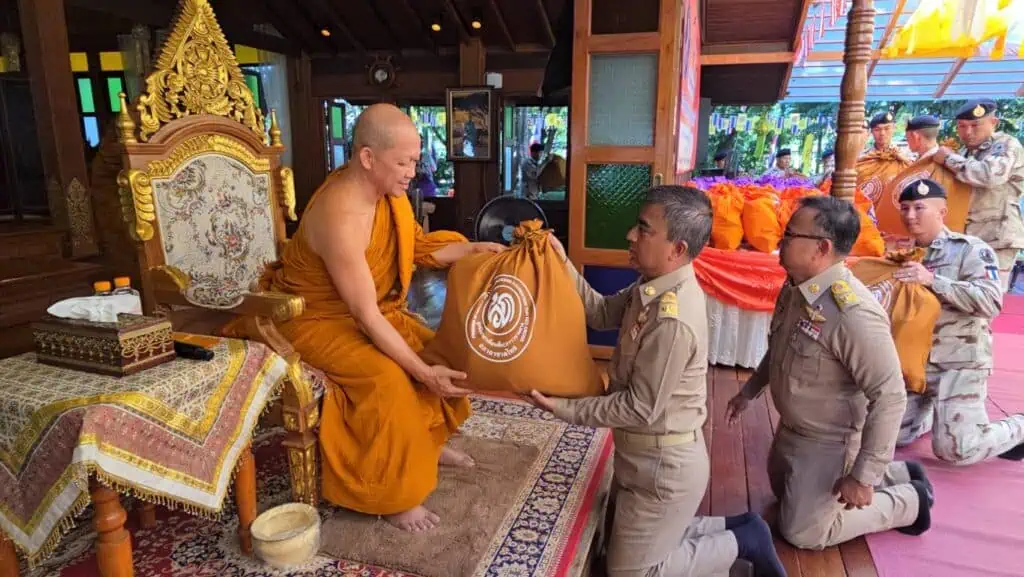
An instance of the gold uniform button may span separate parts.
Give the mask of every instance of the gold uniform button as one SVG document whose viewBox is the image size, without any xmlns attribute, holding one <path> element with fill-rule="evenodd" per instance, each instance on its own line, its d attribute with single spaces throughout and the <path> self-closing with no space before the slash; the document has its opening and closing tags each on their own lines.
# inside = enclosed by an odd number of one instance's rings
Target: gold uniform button
<svg viewBox="0 0 1024 577">
<path fill-rule="evenodd" d="M 654 287 L 652 286 L 648 286 L 644 288 L 644 294 L 647 296 L 652 296 L 654 295 L 656 291 Z"/>
</svg>

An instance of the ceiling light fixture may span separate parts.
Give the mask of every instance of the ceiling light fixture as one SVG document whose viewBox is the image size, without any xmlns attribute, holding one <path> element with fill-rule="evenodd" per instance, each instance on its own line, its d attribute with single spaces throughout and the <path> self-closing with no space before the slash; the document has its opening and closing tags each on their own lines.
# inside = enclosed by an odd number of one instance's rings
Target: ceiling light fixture
<svg viewBox="0 0 1024 577">
<path fill-rule="evenodd" d="M 433 32 L 440 32 L 442 28 L 440 22 L 436 21 L 432 23 L 430 27 Z"/>
<path fill-rule="evenodd" d="M 470 23 L 471 27 L 475 30 L 480 30 L 482 27 L 482 19 L 479 11 L 474 11 L 473 16 Z"/>
<path fill-rule="evenodd" d="M 331 31 L 327 28 L 322 28 L 320 31 L 321 35 L 325 37 L 330 37 L 331 35 Z"/>
</svg>

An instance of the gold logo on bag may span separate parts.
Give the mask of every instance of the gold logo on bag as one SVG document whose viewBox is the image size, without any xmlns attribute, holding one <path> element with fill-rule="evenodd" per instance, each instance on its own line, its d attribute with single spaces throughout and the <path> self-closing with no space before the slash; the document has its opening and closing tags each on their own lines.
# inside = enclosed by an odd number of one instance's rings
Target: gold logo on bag
<svg viewBox="0 0 1024 577">
<path fill-rule="evenodd" d="M 500 274 L 492 278 L 488 287 L 478 298 L 470 309 L 466 317 L 465 331 L 467 342 L 475 354 L 491 362 L 509 362 L 523 354 L 531 341 L 536 317 L 536 306 L 532 295 L 524 283 L 514 275 Z"/>
</svg>

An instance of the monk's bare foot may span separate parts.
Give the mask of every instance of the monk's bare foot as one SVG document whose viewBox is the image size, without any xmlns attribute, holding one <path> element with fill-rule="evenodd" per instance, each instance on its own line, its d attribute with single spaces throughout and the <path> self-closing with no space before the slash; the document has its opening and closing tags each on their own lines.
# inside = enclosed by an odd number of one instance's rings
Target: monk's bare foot
<svg viewBox="0 0 1024 577">
<path fill-rule="evenodd" d="M 475 466 L 475 461 L 467 454 L 457 450 L 447 447 L 443 447 L 439 459 L 439 464 L 442 465 L 466 468 L 471 468 Z"/>
<path fill-rule="evenodd" d="M 422 506 L 418 506 L 407 511 L 393 515 L 389 515 L 384 517 L 387 522 L 400 529 L 412 532 L 419 532 L 429 530 L 435 528 L 440 522 L 440 517 Z"/>
</svg>

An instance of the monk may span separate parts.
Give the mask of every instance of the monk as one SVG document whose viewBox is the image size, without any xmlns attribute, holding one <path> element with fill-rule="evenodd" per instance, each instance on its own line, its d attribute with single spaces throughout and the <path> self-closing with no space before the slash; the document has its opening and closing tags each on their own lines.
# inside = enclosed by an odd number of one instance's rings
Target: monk
<svg viewBox="0 0 1024 577">
<path fill-rule="evenodd" d="M 398 528 L 417 532 L 433 528 L 441 519 L 422 505 L 437 484 L 438 465 L 474 466 L 471 457 L 444 446 L 448 438 L 471 413 L 463 373 L 440 365 L 428 366 L 417 354 L 434 334 L 407 310 L 406 299 L 414 266 L 444 268 L 470 253 L 505 249 L 501 244 L 471 243 L 459 233 L 441 231 L 425 234 L 415 220 L 406 191 L 415 175 L 421 149 L 420 137 L 411 120 L 395 106 L 380 103 L 367 108 L 356 121 L 352 161 L 330 175 L 309 201 L 296 234 L 286 247 L 279 263 L 263 276 L 268 289 L 303 296 L 307 304 L 304 314 L 277 327 L 306 362 L 326 372 L 330 382 L 323 400 L 319 438 L 323 468 L 322 496 L 333 504 L 363 513 L 381 515 Z"/>
</svg>

